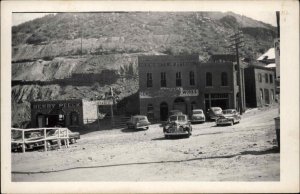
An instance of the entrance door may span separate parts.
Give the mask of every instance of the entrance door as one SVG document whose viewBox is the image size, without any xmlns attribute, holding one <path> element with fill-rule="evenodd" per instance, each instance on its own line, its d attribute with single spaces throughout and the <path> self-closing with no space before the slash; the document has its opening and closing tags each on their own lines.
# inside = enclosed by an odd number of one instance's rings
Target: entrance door
<svg viewBox="0 0 300 194">
<path fill-rule="evenodd" d="M 168 104 L 164 102 L 160 104 L 160 120 L 162 121 L 166 121 L 168 117 Z"/>
<path fill-rule="evenodd" d="M 187 112 L 187 107 L 186 103 L 183 98 L 176 98 L 174 101 L 173 108 L 174 110 L 178 110 L 182 112 L 184 114 L 188 113 Z"/>
<path fill-rule="evenodd" d="M 38 115 L 37 119 L 38 123 L 37 121 L 38 125 L 37 127 L 39 128 L 44 127 L 43 124 L 43 120 L 44 116 L 42 115 Z"/>
<path fill-rule="evenodd" d="M 265 96 L 265 102 L 266 104 L 270 104 L 269 90 L 268 89 L 264 89 L 265 91 L 264 90 Z"/>
</svg>

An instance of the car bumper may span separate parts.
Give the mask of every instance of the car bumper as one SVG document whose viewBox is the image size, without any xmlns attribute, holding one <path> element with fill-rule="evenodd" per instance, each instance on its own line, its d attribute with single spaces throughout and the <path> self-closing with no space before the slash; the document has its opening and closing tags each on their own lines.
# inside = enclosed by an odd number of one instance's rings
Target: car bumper
<svg viewBox="0 0 300 194">
<path fill-rule="evenodd" d="M 232 123 L 234 121 L 230 120 L 226 120 L 218 121 L 217 119 L 216 124 L 219 125 L 227 125 Z"/>
<path fill-rule="evenodd" d="M 173 136 L 179 136 L 183 135 L 187 135 L 190 134 L 186 131 L 187 132 L 177 132 L 171 133 L 165 132 L 164 135 Z"/>
</svg>

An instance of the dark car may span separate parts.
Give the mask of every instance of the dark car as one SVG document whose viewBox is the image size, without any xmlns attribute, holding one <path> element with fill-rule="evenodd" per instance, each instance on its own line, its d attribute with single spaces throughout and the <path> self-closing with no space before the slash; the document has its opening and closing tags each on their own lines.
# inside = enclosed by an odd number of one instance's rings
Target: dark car
<svg viewBox="0 0 300 194">
<path fill-rule="evenodd" d="M 164 131 L 165 138 L 169 138 L 171 136 L 184 136 L 189 137 L 191 136 L 192 128 L 192 127 L 189 120 L 188 119 L 187 115 L 181 114 L 179 115 L 172 115 L 169 117 L 167 122 L 163 128 L 163 133 Z"/>
<path fill-rule="evenodd" d="M 43 139 L 43 136 L 41 131 L 25 131 L 24 134 L 25 146 L 25 150 L 32 150 L 36 148 L 41 147 L 44 145 L 42 140 L 40 139 Z M 20 131 L 14 131 L 16 132 L 12 133 L 11 140 L 12 140 L 11 145 L 11 151 L 22 151 L 23 145 L 22 132 Z M 27 142 L 29 141 L 36 141 L 34 142 Z M 42 141 L 37 141 L 37 140 L 41 140 Z"/>
<path fill-rule="evenodd" d="M 225 125 L 228 124 L 232 125 L 236 123 L 239 123 L 241 119 L 241 117 L 239 113 L 234 109 L 227 109 L 222 111 L 222 116 L 218 117 L 218 119 L 216 119 L 216 124 L 217 126 L 221 125 Z"/>
<path fill-rule="evenodd" d="M 149 129 L 149 125 L 151 124 L 148 120 L 147 116 L 141 115 L 134 115 L 136 116 L 132 116 L 131 118 L 126 124 L 129 130 L 130 128 L 137 129 L 141 128 L 144 129 Z"/>
<path fill-rule="evenodd" d="M 209 120 L 215 120 L 220 116 L 222 115 L 222 109 L 219 107 L 210 107 L 212 108 L 208 109 L 207 116 Z"/>
</svg>

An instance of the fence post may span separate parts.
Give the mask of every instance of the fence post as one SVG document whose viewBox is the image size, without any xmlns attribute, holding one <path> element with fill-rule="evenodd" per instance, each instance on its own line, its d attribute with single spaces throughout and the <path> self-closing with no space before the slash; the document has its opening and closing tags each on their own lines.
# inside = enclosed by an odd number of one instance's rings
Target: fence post
<svg viewBox="0 0 300 194">
<path fill-rule="evenodd" d="M 59 149 L 61 149 L 61 144 L 60 131 L 61 133 L 60 128 L 58 128 L 58 141 L 57 139 L 58 143 Z"/>
<path fill-rule="evenodd" d="M 22 142 L 23 140 L 22 146 L 22 150 L 24 154 L 25 152 L 25 139 L 24 130 L 22 130 Z"/>
<path fill-rule="evenodd" d="M 46 134 L 46 128 L 44 128 L 44 147 L 45 151 L 47 151 L 47 147 Z"/>
<path fill-rule="evenodd" d="M 66 128 L 67 134 L 67 147 L 69 147 L 69 139 L 68 128 Z"/>
</svg>

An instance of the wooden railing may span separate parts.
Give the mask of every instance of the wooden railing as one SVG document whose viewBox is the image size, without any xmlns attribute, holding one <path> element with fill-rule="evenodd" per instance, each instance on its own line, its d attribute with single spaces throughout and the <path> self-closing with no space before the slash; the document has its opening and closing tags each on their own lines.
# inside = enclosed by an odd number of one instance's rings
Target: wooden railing
<svg viewBox="0 0 300 194">
<path fill-rule="evenodd" d="M 66 147 L 69 147 L 69 132 L 67 128 L 60 128 L 54 127 L 52 128 L 37 128 L 25 129 L 13 128 L 10 130 L 15 131 L 21 131 L 22 135 L 20 140 L 18 141 L 12 139 L 11 142 L 12 143 L 21 144 L 23 153 L 26 151 L 26 144 L 33 143 L 44 142 L 44 150 L 47 151 L 47 145 L 48 147 L 47 141 L 51 147 L 50 142 L 52 140 L 57 140 L 58 146 L 60 149 L 61 147 L 61 140 L 63 140 Z M 25 132 L 30 132 L 32 131 L 38 131 L 40 132 L 40 136 L 29 138 L 25 138 Z M 49 130 L 58 130 L 58 134 L 56 135 L 47 135 L 47 131 L 51 131 Z"/>
</svg>

